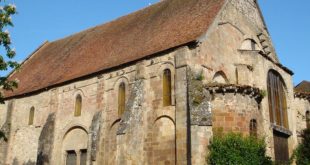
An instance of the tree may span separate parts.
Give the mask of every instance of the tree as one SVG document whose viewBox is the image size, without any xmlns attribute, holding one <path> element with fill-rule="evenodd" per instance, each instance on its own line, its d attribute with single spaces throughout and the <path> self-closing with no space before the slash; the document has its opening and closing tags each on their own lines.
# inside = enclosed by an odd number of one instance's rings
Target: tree
<svg viewBox="0 0 310 165">
<path fill-rule="evenodd" d="M 6 27 L 13 27 L 13 24 L 11 18 L 12 15 L 16 14 L 16 8 L 14 5 L 8 4 L 4 0 L 0 0 L 0 50 L 0 71 L 5 71 L 9 69 L 15 70 L 14 69 L 18 68 L 19 64 L 13 60 L 16 54 L 15 50 L 11 48 L 11 41 L 9 32 Z M 3 91 L 8 90 L 12 90 L 17 87 L 17 81 L 15 80 L 10 80 L 9 81 L 8 76 L 4 75 L 4 76 L 0 75 L 0 89 L 1 87 L 0 96 L 0 103 L 4 104 L 4 96 Z M 2 138 L 6 141 L 6 137 L 4 133 L 0 129 L 0 141 Z M 6 55 L 2 55 L 3 52 Z"/>
<path fill-rule="evenodd" d="M 0 54 L 0 71 L 5 71 L 9 69 L 15 70 L 14 69 L 18 68 L 19 64 L 13 60 L 16 54 L 15 50 L 11 48 L 11 41 L 9 31 L 6 29 L 9 27 L 13 27 L 13 25 L 11 17 L 12 15 L 16 14 L 16 8 L 15 6 L 11 4 L 7 4 L 4 0 L 0 0 L 1 5 L 0 6 L 0 53 L 4 53 L 4 55 Z M 7 76 L 6 75 L 2 76 L 1 74 L 0 79 L 0 88 L 2 89 L 0 92 L 0 103 L 4 103 L 4 96 L 3 92 L 7 90 L 12 90 L 18 87 L 16 86 L 18 85 L 16 80 L 9 80 Z"/>
<path fill-rule="evenodd" d="M 309 165 L 310 163 L 310 129 L 308 128 L 304 130 L 303 131 L 301 135 L 302 141 L 294 152 L 293 157 L 292 155 L 292 160 L 295 160 L 297 165 Z"/>
</svg>

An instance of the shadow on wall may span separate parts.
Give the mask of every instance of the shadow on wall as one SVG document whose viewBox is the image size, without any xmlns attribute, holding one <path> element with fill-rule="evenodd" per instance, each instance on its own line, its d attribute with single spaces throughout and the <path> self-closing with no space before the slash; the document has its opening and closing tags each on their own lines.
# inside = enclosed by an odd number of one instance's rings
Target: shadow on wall
<svg viewBox="0 0 310 165">
<path fill-rule="evenodd" d="M 49 164 L 51 152 L 52 152 L 52 147 L 54 142 L 54 138 L 55 120 L 55 113 L 51 113 L 48 117 L 41 132 L 39 139 L 38 153 L 37 158 L 37 165 Z"/>
<path fill-rule="evenodd" d="M 36 163 L 32 161 L 28 160 L 28 161 L 23 163 L 19 163 L 17 158 L 14 158 L 12 165 L 36 165 Z"/>
<path fill-rule="evenodd" d="M 44 165 L 46 162 L 48 165 L 49 161 L 49 157 L 46 155 L 42 153 L 44 152 L 40 152 L 37 156 L 37 165 Z M 31 165 L 27 163 L 26 163 L 25 165 Z"/>
<path fill-rule="evenodd" d="M 0 133 L 0 165 L 3 164 L 4 164 L 4 158 L 6 157 L 5 152 L 6 154 L 7 143 L 1 136 L 1 130 Z"/>
</svg>

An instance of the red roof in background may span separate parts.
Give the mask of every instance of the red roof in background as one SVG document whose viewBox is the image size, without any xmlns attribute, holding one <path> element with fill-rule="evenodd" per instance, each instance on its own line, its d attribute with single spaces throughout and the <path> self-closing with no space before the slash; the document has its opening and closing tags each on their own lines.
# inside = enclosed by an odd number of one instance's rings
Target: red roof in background
<svg viewBox="0 0 310 165">
<path fill-rule="evenodd" d="M 166 0 L 108 23 L 94 27 L 73 35 L 44 45 L 27 60 L 22 65 L 19 71 L 10 75 L 10 79 L 19 79 L 19 88 L 11 92 L 4 93 L 6 98 L 25 94 L 36 91 L 94 73 L 101 71 L 143 58 L 161 51 L 194 41 L 208 30 L 214 19 L 223 5 L 225 0 Z"/>
<path fill-rule="evenodd" d="M 294 88 L 295 92 L 302 93 L 310 93 L 310 82 L 308 81 L 303 81 Z"/>
</svg>

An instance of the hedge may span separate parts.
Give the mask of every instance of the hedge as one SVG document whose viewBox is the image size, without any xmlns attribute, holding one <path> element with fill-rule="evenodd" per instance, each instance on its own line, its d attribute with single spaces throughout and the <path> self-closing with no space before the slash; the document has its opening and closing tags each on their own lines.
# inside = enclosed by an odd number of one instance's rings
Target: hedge
<svg viewBox="0 0 310 165">
<path fill-rule="evenodd" d="M 295 160 L 297 165 L 310 165 L 310 128 L 309 128 L 305 130 L 304 130 L 302 134 L 301 135 L 302 141 L 294 152 L 292 159 Z"/>
<path fill-rule="evenodd" d="M 209 147 L 210 152 L 207 158 L 208 164 L 213 165 L 272 165 L 271 157 L 266 156 L 266 146 L 263 139 L 259 139 L 255 137 L 249 137 L 251 136 L 244 137 L 240 134 L 232 133 L 224 135 L 215 135 Z"/>
</svg>

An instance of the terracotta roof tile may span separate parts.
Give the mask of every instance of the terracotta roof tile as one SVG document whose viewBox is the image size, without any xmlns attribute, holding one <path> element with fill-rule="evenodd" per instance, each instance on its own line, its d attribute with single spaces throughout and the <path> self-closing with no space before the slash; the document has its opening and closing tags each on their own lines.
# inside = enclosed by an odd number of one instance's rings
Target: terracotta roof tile
<svg viewBox="0 0 310 165">
<path fill-rule="evenodd" d="M 9 97 L 25 94 L 36 91 L 71 80 L 137 60 L 156 53 L 184 44 L 194 41 L 200 36 L 207 31 L 219 11 L 223 5 L 225 0 L 166 0 L 113 21 L 81 32 L 65 38 L 46 44 L 24 63 L 18 72 L 11 74 L 10 79 L 19 79 L 19 88 L 13 92 L 7 92 L 4 96 Z"/>
<path fill-rule="evenodd" d="M 308 81 L 303 81 L 294 88 L 295 92 L 304 93 L 310 93 L 310 82 Z"/>
</svg>

